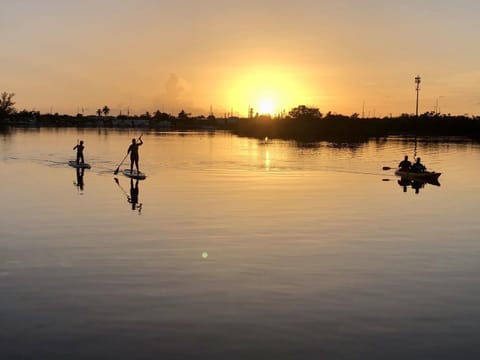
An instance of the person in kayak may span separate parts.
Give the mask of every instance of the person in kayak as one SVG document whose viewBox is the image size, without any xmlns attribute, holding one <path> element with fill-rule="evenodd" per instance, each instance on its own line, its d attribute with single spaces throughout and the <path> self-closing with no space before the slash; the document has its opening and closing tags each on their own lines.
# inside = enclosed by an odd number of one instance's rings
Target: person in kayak
<svg viewBox="0 0 480 360">
<path fill-rule="evenodd" d="M 143 136 L 139 136 L 138 143 L 134 137 L 132 140 L 132 142 L 128 149 L 127 154 L 131 153 L 130 154 L 130 160 L 131 162 L 130 167 L 131 173 L 133 170 L 134 163 L 138 174 L 139 170 L 139 152 L 138 148 L 143 144 L 143 142 L 141 138 Z"/>
<path fill-rule="evenodd" d="M 421 159 L 419 156 L 416 160 L 416 162 L 412 165 L 411 170 L 413 172 L 418 172 L 416 173 L 424 172 L 426 171 L 426 167 L 421 163 Z"/>
<path fill-rule="evenodd" d="M 411 162 L 408 160 L 408 156 L 406 154 L 403 160 L 399 163 L 399 170 L 406 171 L 410 171 L 410 170 L 412 166 Z"/>
<path fill-rule="evenodd" d="M 84 149 L 84 143 L 82 139 L 74 148 L 73 146 L 73 150 L 77 150 L 76 162 L 78 165 L 81 161 L 82 165 L 84 162 L 84 157 L 83 153 Z"/>
</svg>

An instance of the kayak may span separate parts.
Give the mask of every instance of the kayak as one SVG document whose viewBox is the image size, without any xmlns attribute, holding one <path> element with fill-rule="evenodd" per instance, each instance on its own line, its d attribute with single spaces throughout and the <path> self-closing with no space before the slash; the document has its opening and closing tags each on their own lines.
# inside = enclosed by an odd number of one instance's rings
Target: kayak
<svg viewBox="0 0 480 360">
<path fill-rule="evenodd" d="M 75 168 L 80 168 L 89 169 L 91 168 L 90 164 L 86 163 L 77 163 L 76 161 L 72 160 L 70 161 L 68 161 L 68 165 Z"/>
<path fill-rule="evenodd" d="M 137 170 L 124 169 L 122 172 L 125 176 L 135 179 L 137 179 L 142 180 L 146 178 L 146 174 L 140 171 L 138 173 Z"/>
<path fill-rule="evenodd" d="M 437 181 L 441 173 L 427 171 L 421 172 L 415 172 L 400 170 L 395 170 L 395 175 L 408 179 L 424 181 Z"/>
</svg>

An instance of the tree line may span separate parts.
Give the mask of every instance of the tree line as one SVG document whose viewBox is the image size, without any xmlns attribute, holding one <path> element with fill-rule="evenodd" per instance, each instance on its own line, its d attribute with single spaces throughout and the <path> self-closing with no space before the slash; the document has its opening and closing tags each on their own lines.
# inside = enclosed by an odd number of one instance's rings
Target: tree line
<svg viewBox="0 0 480 360">
<path fill-rule="evenodd" d="M 268 117 L 252 118 L 239 122 L 235 132 L 240 135 L 261 138 L 267 136 L 271 138 L 294 139 L 304 141 L 329 140 L 357 140 L 362 141 L 371 137 L 401 136 L 463 136 L 480 141 L 480 117 L 460 116 L 430 112 L 425 113 L 418 116 L 406 113 L 395 117 L 391 116 L 387 117 L 362 118 L 356 113 L 349 116 L 329 112 L 325 115 L 321 113 L 319 109 L 301 105 L 292 109 L 286 117 L 273 119 Z"/>
<path fill-rule="evenodd" d="M 110 116 L 111 109 L 106 105 L 96 111 L 96 116 L 48 114 L 25 110 L 17 112 L 14 106 L 13 93 L 3 92 L 0 96 L 0 122 L 10 119 L 9 123 L 14 125 L 22 123 L 22 119 L 35 119 L 35 126 L 75 126 L 79 127 L 100 126 L 116 126 L 133 127 L 138 126 L 140 120 L 142 125 L 153 128 L 169 126 L 174 129 L 197 129 L 202 128 L 230 130 L 238 135 L 261 138 L 267 136 L 271 138 L 294 139 L 305 141 L 336 139 L 365 139 L 371 137 L 382 137 L 396 135 L 435 136 L 465 136 L 480 141 L 480 117 L 459 116 L 429 112 L 417 116 L 410 114 L 404 114 L 395 117 L 371 118 L 361 118 L 358 113 L 348 116 L 329 112 L 324 115 L 319 108 L 302 105 L 293 108 L 284 116 L 257 115 L 246 118 L 217 118 L 212 114 L 208 116 L 194 116 L 182 110 L 175 116 L 158 110 L 152 113 L 147 112 L 140 115 L 126 115 Z"/>
</svg>

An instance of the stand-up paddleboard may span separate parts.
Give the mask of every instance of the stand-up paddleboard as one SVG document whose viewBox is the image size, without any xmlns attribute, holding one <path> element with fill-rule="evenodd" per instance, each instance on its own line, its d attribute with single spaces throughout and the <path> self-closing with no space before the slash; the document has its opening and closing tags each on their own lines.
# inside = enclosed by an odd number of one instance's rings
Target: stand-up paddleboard
<svg viewBox="0 0 480 360">
<path fill-rule="evenodd" d="M 89 169 L 91 168 L 90 164 L 86 163 L 77 163 L 76 161 L 72 160 L 68 162 L 69 166 L 76 168 L 80 168 Z"/>
<path fill-rule="evenodd" d="M 137 179 L 142 180 L 146 178 L 146 174 L 140 171 L 141 172 L 137 172 L 137 170 L 124 169 L 122 172 L 125 176 L 135 179 Z"/>
</svg>

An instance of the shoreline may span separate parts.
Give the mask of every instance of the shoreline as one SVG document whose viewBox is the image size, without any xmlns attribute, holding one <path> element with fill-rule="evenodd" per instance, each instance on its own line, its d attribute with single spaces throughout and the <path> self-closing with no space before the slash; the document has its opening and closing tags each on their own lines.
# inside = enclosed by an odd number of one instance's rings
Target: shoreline
<svg viewBox="0 0 480 360">
<path fill-rule="evenodd" d="M 99 117 L 95 116 L 85 117 L 64 115 L 16 114 L 0 124 L 2 129 L 15 128 L 99 128 L 125 130 L 130 129 L 144 129 L 158 131 L 204 131 L 208 132 L 221 131 L 228 131 L 239 136 L 246 137 L 306 141 L 318 141 L 327 140 L 340 141 L 344 140 L 363 141 L 372 138 L 382 138 L 394 136 L 413 137 L 463 137 L 480 142 L 480 117 L 475 117 L 438 115 L 404 116 L 388 118 L 370 118 L 366 119 L 329 114 L 325 117 L 315 118 L 308 117 L 296 118 L 274 118 L 263 116 L 252 118 L 244 118 L 232 117 L 228 118 L 200 117 L 180 119 L 172 116 L 167 119 L 132 117 Z"/>
</svg>

